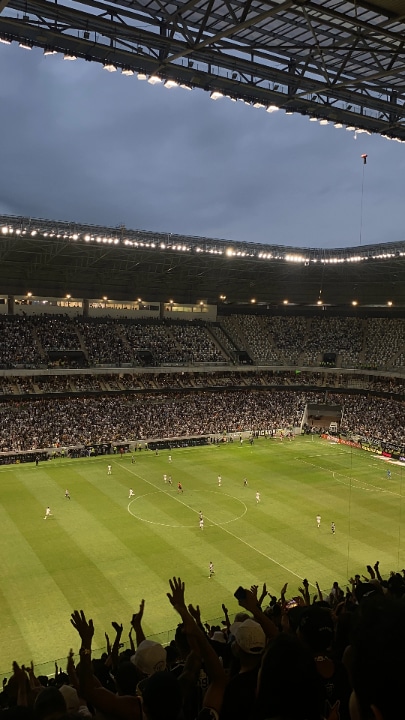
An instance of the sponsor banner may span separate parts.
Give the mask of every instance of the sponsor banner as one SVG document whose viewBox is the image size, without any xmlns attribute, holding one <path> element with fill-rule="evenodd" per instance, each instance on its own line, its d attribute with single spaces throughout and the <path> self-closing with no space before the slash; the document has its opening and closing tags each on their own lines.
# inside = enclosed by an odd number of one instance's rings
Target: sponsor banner
<svg viewBox="0 0 405 720">
<path fill-rule="evenodd" d="M 361 449 L 362 445 L 358 442 L 353 441 L 342 438 L 337 438 L 326 433 L 320 435 L 320 437 L 323 439 L 338 443 L 344 445 L 351 447 L 358 448 L 356 449 Z"/>
<path fill-rule="evenodd" d="M 347 446 L 352 447 L 359 449 L 362 447 L 360 443 L 348 440 L 341 438 L 339 438 L 339 443 Z"/>
<path fill-rule="evenodd" d="M 374 453 L 388 459 L 393 458 L 393 457 L 398 458 L 398 453 L 391 453 L 383 450 L 379 447 L 366 441 L 364 442 L 357 442 L 341 438 L 338 439 L 332 438 L 340 444 Z M 332 439 L 326 432 L 319 437 L 326 440 L 330 440 Z M 405 458 L 403 460 L 405 463 Z M 403 458 L 399 458 L 400 460 Z"/>
</svg>

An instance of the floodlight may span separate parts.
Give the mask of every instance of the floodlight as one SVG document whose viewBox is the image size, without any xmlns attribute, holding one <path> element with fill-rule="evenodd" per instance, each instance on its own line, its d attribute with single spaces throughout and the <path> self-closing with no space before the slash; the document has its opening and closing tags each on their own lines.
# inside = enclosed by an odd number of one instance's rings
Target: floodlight
<svg viewBox="0 0 405 720">
<path fill-rule="evenodd" d="M 57 54 L 57 50 L 50 48 L 45 48 L 44 51 L 44 56 L 47 56 Z"/>
<path fill-rule="evenodd" d="M 141 72 L 139 72 L 137 76 L 137 79 L 140 80 L 147 80 L 147 75 L 145 73 Z"/>
<path fill-rule="evenodd" d="M 326 119 L 321 119 L 320 121 L 320 125 L 326 125 L 330 122 Z"/>
<path fill-rule="evenodd" d="M 148 80 L 148 83 L 154 85 L 162 82 L 161 78 L 156 75 L 151 75 Z M 138 76 L 139 78 L 139 75 Z"/>
<path fill-rule="evenodd" d="M 219 99 L 223 97 L 223 93 L 219 91 L 213 91 L 210 93 L 210 97 L 212 100 L 216 100 Z"/>
<path fill-rule="evenodd" d="M 117 71 L 117 67 L 112 63 L 111 62 L 107 62 L 103 65 L 103 69 L 104 69 L 109 72 L 115 72 Z"/>
<path fill-rule="evenodd" d="M 30 41 L 26 40 L 22 40 L 21 42 L 20 40 L 19 46 L 20 48 L 28 50 L 32 50 L 33 45 Z"/>
<path fill-rule="evenodd" d="M 134 70 L 133 70 L 128 66 L 124 66 L 121 71 L 122 75 L 127 76 L 133 76 L 134 74 Z"/>
<path fill-rule="evenodd" d="M 164 87 L 171 89 L 177 87 L 178 87 L 178 83 L 175 81 L 171 79 L 169 79 L 164 83 Z"/>
<path fill-rule="evenodd" d="M 64 60 L 68 61 L 72 61 L 77 60 L 77 56 L 75 54 L 71 53 L 65 53 L 64 56 Z"/>
<path fill-rule="evenodd" d="M 190 91 L 192 90 L 192 87 L 191 86 L 184 83 L 183 83 L 179 86 L 183 89 Z"/>
<path fill-rule="evenodd" d="M 279 107 L 273 104 L 270 104 L 266 109 L 267 112 L 271 113 L 275 112 L 279 110 Z"/>
<path fill-rule="evenodd" d="M 8 45 L 10 45 L 12 41 L 6 36 L 4 35 L 2 36 L 0 36 L 0 43 Z"/>
</svg>

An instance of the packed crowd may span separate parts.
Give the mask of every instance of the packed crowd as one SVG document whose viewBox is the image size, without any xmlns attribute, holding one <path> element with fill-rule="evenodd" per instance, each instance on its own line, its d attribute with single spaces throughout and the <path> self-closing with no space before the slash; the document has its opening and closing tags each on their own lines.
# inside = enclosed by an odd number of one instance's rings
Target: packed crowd
<svg viewBox="0 0 405 720">
<path fill-rule="evenodd" d="M 381 318 L 370 318 L 367 323 L 367 331 L 365 335 L 365 348 L 364 353 L 367 364 L 372 366 L 377 364 L 381 366 L 387 366 L 395 364 L 395 356 L 404 348 L 405 334 L 405 324 L 404 320 L 398 319 L 393 319 L 389 320 Z"/>
<path fill-rule="evenodd" d="M 255 363 L 260 364 L 275 364 L 280 362 L 280 353 L 279 349 L 274 342 L 266 326 L 265 320 L 262 316 L 246 315 L 236 315 L 226 319 L 226 326 L 231 337 L 240 338 L 241 347 L 246 350 Z M 290 353 L 290 364 L 294 364 L 295 360 L 294 353 Z"/>
<path fill-rule="evenodd" d="M 22 316 L 0 316 L 0 367 L 31 366 L 36 367 L 40 366 L 43 360 L 33 334 L 33 324 Z"/>
<path fill-rule="evenodd" d="M 251 429 L 268 430 L 274 427 L 285 427 L 300 424 L 307 397 L 289 390 L 280 394 L 276 391 L 245 392 L 236 390 L 225 393 L 190 392 L 186 393 L 122 395 L 104 395 L 96 397 L 82 397 L 11 401 L 2 407 L 2 423 L 0 427 L 0 451 L 15 451 L 82 444 L 89 445 L 114 441 L 165 438 L 210 434 Z"/>
<path fill-rule="evenodd" d="M 61 315 L 55 316 L 46 314 L 31 317 L 29 322 L 33 324 L 33 329 L 37 339 L 44 353 L 51 351 L 60 351 L 81 350 L 80 339 L 75 326 L 71 319 L 67 316 Z"/>
<path fill-rule="evenodd" d="M 382 577 L 378 560 L 374 566 L 367 566 L 367 575 L 355 575 L 343 589 L 336 581 L 328 592 L 322 591 L 318 584 L 312 585 L 304 578 L 295 595 L 288 591 L 287 582 L 277 595 L 268 592 L 266 586 L 239 587 L 235 593 L 241 610 L 231 619 L 227 607 L 230 595 L 224 595 L 223 621 L 213 627 L 203 621 L 203 597 L 200 605 L 189 605 L 185 586 L 180 577 L 169 580 L 166 602 L 177 615 L 178 624 L 174 640 L 166 647 L 145 637 L 142 625 L 146 604 L 144 599 L 130 621 L 130 648 L 121 652 L 124 627 L 121 622 L 112 621 L 114 636 L 111 643 L 106 629 L 106 650 L 99 659 L 93 656 L 94 624 L 81 610 L 72 612 L 71 623 L 77 634 L 79 650 L 77 664 L 72 649 L 69 653 L 65 672 L 57 668 L 56 678 L 36 677 L 34 665 L 13 665 L 13 675 L 3 686 L 0 717 L 5 719 L 50 720 L 108 717 L 114 720 L 368 720 L 396 720 L 403 716 L 403 678 L 405 674 L 405 571 Z M 210 578 L 216 572 L 210 563 Z"/>
<path fill-rule="evenodd" d="M 364 438 L 379 442 L 383 441 L 390 444 L 398 442 L 403 446 L 405 442 L 405 407 L 403 402 L 398 402 L 394 400 L 360 396 L 345 396 L 344 409 L 341 430 L 345 432 L 349 431 Z M 330 395 L 330 401 L 341 401 L 342 395 Z"/>
<path fill-rule="evenodd" d="M 208 329 L 204 326 L 184 323 L 184 324 L 176 324 L 172 326 L 171 330 L 178 344 L 182 349 L 185 363 L 206 362 L 223 363 L 229 360 L 215 343 L 213 337 L 209 335 Z"/>
<path fill-rule="evenodd" d="M 0 367 L 6 368 L 30 366 L 37 367 L 51 365 L 55 360 L 51 354 L 57 352 L 62 354 L 59 360 L 66 367 L 84 367 L 87 363 L 91 365 L 137 366 L 145 364 L 142 353 L 148 356 L 147 364 L 154 366 L 204 363 L 219 364 L 237 362 L 238 351 L 245 352 L 254 363 L 260 365 L 285 365 L 320 366 L 326 353 L 334 354 L 341 367 L 398 368 L 403 362 L 405 347 L 405 320 L 373 318 L 364 319 L 328 317 L 314 318 L 234 314 L 228 317 L 221 317 L 220 322 L 212 325 L 201 322 L 159 321 L 132 321 L 45 315 L 28 317 L 16 316 L 0 316 Z M 73 351 L 83 357 L 62 356 Z"/>
<path fill-rule="evenodd" d="M 125 326 L 125 336 L 129 344 L 135 353 L 145 350 L 151 352 L 155 365 L 175 365 L 181 361 L 182 357 L 182 349 L 170 331 L 170 327 L 166 324 L 159 324 L 155 322 L 147 324 L 133 324 Z"/>
<path fill-rule="evenodd" d="M 337 391 L 341 388 L 358 389 L 379 393 L 398 395 L 399 399 L 403 398 L 405 391 L 405 384 L 401 377 L 383 377 L 366 374 L 347 374 L 336 371 L 312 371 L 306 370 L 284 371 L 280 370 L 268 371 L 260 371 L 252 369 L 244 372 L 229 370 L 210 372 L 205 371 L 151 372 L 121 372 L 117 374 L 64 374 L 25 376 L 17 375 L 0 377 L 0 394 L 6 395 L 33 394 L 98 392 L 132 390 L 137 391 L 165 389 L 188 389 L 210 387 L 220 388 L 225 387 L 314 387 Z"/>
<path fill-rule="evenodd" d="M 89 322 L 83 319 L 77 320 L 80 333 L 83 338 L 88 358 L 92 365 L 113 363 L 118 365 L 127 364 L 138 364 L 131 349 L 126 340 L 120 324 L 113 321 L 109 321 L 105 319 L 102 323 Z"/>
<path fill-rule="evenodd" d="M 259 389 L 252 388 L 221 390 L 156 391 L 152 394 L 146 391 L 134 394 L 106 394 L 57 398 L 50 397 L 34 399 L 25 398 L 11 399 L 1 406 L 2 422 L 0 429 L 0 451 L 17 451 L 84 444 L 88 445 L 112 442 L 208 435 L 244 431 L 268 431 L 301 426 L 306 403 L 325 403 L 325 392 L 270 389 L 264 387 Z M 391 399 L 334 393 L 328 394 L 328 402 L 341 406 L 343 411 L 342 430 L 365 438 L 383 440 L 401 446 L 405 446 L 405 415 L 403 402 Z"/>
<path fill-rule="evenodd" d="M 217 339 L 219 343 L 225 350 L 231 358 L 237 357 L 238 353 L 238 349 L 237 345 L 233 342 L 231 338 L 220 324 L 216 322 L 210 329 L 213 336 Z"/>
<path fill-rule="evenodd" d="M 307 337 L 309 324 L 307 319 L 302 317 L 272 317 L 266 319 L 266 328 L 277 350 L 276 360 L 281 364 L 285 364 L 286 359 L 290 357 L 293 364 L 298 364 L 300 354 L 304 346 L 305 341 Z M 317 355 L 320 353 L 318 348 L 318 352 L 314 354 L 314 364 L 316 363 Z"/>
</svg>

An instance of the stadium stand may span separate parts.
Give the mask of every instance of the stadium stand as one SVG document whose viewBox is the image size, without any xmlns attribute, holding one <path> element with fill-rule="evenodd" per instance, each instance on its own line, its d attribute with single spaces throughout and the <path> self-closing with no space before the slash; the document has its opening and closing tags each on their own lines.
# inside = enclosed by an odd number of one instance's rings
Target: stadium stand
<svg viewBox="0 0 405 720">
<path fill-rule="evenodd" d="M 404 354 L 404 326 L 400 320 L 390 323 L 342 318 L 319 324 L 304 318 L 239 316 L 224 319 L 223 327 L 162 321 L 138 322 L 60 318 L 1 318 L 0 356 L 5 375 L 0 376 L 1 410 L 0 451 L 5 453 L 100 445 L 108 453 L 113 443 L 194 436 L 217 436 L 218 431 L 268 433 L 301 426 L 306 403 L 332 403 L 343 408 L 340 432 L 356 441 L 362 440 L 382 449 L 405 449 L 404 379 L 401 373 Z M 102 712 L 117 720 L 141 720 L 137 693 L 142 692 L 145 720 L 158 720 L 219 720 L 265 720 L 272 717 L 299 720 L 334 720 L 337 705 L 342 720 L 350 718 L 349 697 L 354 688 L 359 711 L 351 720 L 367 720 L 371 704 L 383 709 L 382 720 L 394 720 L 402 706 L 403 653 L 398 651 L 398 636 L 403 646 L 404 609 L 397 599 L 405 594 L 405 579 L 400 573 L 381 575 L 378 563 L 368 568 L 369 579 L 356 574 L 345 591 L 335 583 L 328 593 L 319 589 L 315 604 L 304 579 L 298 593 L 302 598 L 291 611 L 285 591 L 271 598 L 265 591 L 246 589 L 241 605 L 246 614 L 224 619 L 224 624 L 202 624 L 200 615 L 186 606 L 181 582 L 174 578 L 169 588 L 169 600 L 179 615 L 182 629 L 166 649 L 143 638 L 141 610 L 132 620 L 136 641 L 120 654 L 121 627 L 109 652 L 91 662 L 91 635 L 85 615 L 72 615 L 81 648 L 78 666 L 70 654 L 65 674 L 60 668 L 54 677 L 36 677 L 35 668 L 14 663 L 13 673 L 2 688 L 0 717 L 9 718 L 24 710 L 26 720 L 72 717 L 97 717 Z M 190 691 L 184 696 L 182 674 L 197 657 L 203 669 L 204 684 L 197 680 L 198 674 L 187 674 Z M 243 349 L 258 364 L 269 364 L 268 369 L 234 367 L 234 358 Z M 340 368 L 319 367 L 323 353 L 337 352 Z M 367 365 L 386 368 L 384 372 L 345 370 L 345 366 Z M 69 352 L 79 353 L 90 369 L 74 370 L 78 357 L 69 359 Z M 151 353 L 152 368 L 142 368 L 142 350 Z M 389 652 L 388 672 L 382 673 L 381 652 Z M 308 425 L 302 431 L 321 433 L 328 428 Z M 369 644 L 370 631 L 378 639 L 377 650 Z M 97 364 L 117 367 L 116 371 L 96 369 Z M 185 637 L 195 644 L 191 656 Z M 49 354 L 61 352 L 59 361 Z M 93 672 L 101 688 L 96 690 Z"/>
<path fill-rule="evenodd" d="M 276 596 L 268 595 L 266 587 L 241 588 L 239 603 L 242 611 L 230 619 L 226 607 L 228 593 L 224 592 L 223 625 L 202 623 L 203 605 L 189 606 L 184 582 L 179 577 L 169 580 L 167 600 L 178 615 L 179 626 L 174 638 L 168 647 L 146 639 L 142 628 L 145 600 L 141 601 L 139 611 L 133 614 L 131 624 L 135 637 L 121 653 L 123 625 L 114 621 L 115 637 L 101 658 L 94 657 L 93 639 L 94 627 L 83 611 L 72 611 L 71 622 L 78 634 L 79 662 L 75 663 L 73 649 L 69 654 L 65 670 L 57 667 L 55 677 L 36 676 L 34 664 L 26 666 L 14 663 L 12 676 L 2 684 L 0 717 L 49 718 L 93 718 L 102 714 L 118 720 L 159 720 L 246 719 L 259 720 L 274 717 L 290 720 L 333 720 L 339 708 L 339 719 L 367 720 L 372 708 L 380 710 L 379 717 L 390 720 L 398 716 L 402 703 L 405 631 L 405 609 L 401 599 L 405 593 L 405 578 L 399 572 L 383 577 L 378 562 L 367 567 L 367 575 L 356 575 L 345 590 L 335 581 L 328 592 L 318 591 L 314 603 L 308 581 L 304 577 L 296 599 L 288 600 L 285 585 Z"/>
<path fill-rule="evenodd" d="M 376 318 L 328 318 L 312 319 L 300 317 L 237 315 L 222 318 L 219 323 L 158 320 L 137 322 L 126 320 L 71 318 L 67 316 L 0 316 L 0 328 L 3 332 L 0 342 L 0 367 L 5 368 L 84 367 L 89 366 L 138 367 L 147 365 L 156 367 L 207 364 L 237 364 L 241 350 L 257 365 L 303 366 L 381 369 L 390 370 L 403 367 L 405 339 L 405 320 Z M 324 360 L 329 355 L 336 360 Z"/>
</svg>

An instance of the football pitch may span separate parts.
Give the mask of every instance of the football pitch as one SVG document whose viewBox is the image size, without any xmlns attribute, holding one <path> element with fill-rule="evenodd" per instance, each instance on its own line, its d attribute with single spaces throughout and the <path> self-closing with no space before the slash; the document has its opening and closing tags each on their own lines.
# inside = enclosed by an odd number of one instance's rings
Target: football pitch
<svg viewBox="0 0 405 720">
<path fill-rule="evenodd" d="M 232 615 L 239 608 L 233 594 L 237 586 L 267 583 L 268 590 L 278 596 L 283 583 L 289 582 L 288 597 L 295 596 L 303 578 L 308 578 L 313 593 L 316 580 L 328 592 L 336 579 L 344 586 L 351 574 L 365 572 L 365 565 L 379 560 L 382 574 L 405 567 L 405 534 L 403 530 L 405 469 L 350 447 L 330 444 L 314 436 L 288 441 L 258 439 L 252 448 L 247 441 L 172 450 L 169 463 L 169 451 L 143 451 L 130 455 L 70 460 L 58 459 L 41 463 L 0 467 L 0 515 L 1 561 L 0 611 L 2 639 L 0 672 L 9 673 L 12 660 L 27 664 L 33 658 L 38 673 L 52 672 L 53 660 L 67 657 L 70 646 L 77 650 L 79 640 L 69 622 L 72 609 L 83 609 L 95 623 L 94 648 L 105 648 L 104 632 L 114 636 L 110 621 L 123 622 L 126 641 L 132 613 L 138 610 L 141 599 L 145 598 L 144 634 L 167 641 L 178 620 L 167 599 L 168 579 L 175 575 L 186 581 L 186 601 L 200 605 L 203 620 L 213 621 L 221 616 L 221 603 L 225 603 Z M 215 576 L 208 578 L 209 561 L 214 562 Z M 44 521 L 45 507 L 49 506 L 53 514 Z M 204 515 L 204 529 L 199 528 L 199 511 Z M 171 475 L 173 484 L 164 483 L 163 475 Z M 318 512 L 322 518 L 319 530 L 315 519 Z M 331 521 L 336 523 L 336 534 L 331 533 Z M 177 482 L 182 482 L 184 493 L 178 492 Z M 113 468 L 110 476 L 107 472 L 109 462 Z M 71 500 L 64 498 L 68 488 Z M 131 487 L 135 497 L 128 498 Z"/>
</svg>

